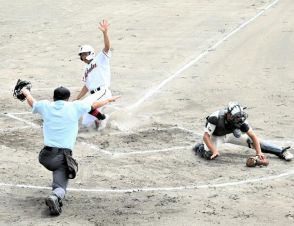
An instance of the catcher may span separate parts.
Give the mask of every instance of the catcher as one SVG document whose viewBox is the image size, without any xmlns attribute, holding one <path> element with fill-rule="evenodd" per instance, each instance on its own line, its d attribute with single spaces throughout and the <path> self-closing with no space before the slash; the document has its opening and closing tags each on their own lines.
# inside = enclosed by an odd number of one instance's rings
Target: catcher
<svg viewBox="0 0 294 226">
<path fill-rule="evenodd" d="M 253 130 L 249 125 L 247 121 L 248 115 L 244 110 L 245 108 L 241 106 L 236 102 L 230 102 L 228 106 L 224 109 L 216 111 L 206 118 L 206 122 L 205 129 L 203 137 L 203 143 L 198 143 L 193 149 L 195 153 L 204 158 L 208 160 L 212 160 L 220 155 L 218 147 L 219 145 L 224 143 L 228 143 L 245 146 L 251 148 L 255 149 L 257 158 L 252 159 L 247 161 L 247 166 L 263 165 L 267 165 L 268 161 L 263 153 L 268 153 L 273 154 L 287 161 L 291 160 L 293 156 L 289 150 L 290 147 L 283 148 L 269 143 L 264 141 L 260 141 L 256 135 Z"/>
<path fill-rule="evenodd" d="M 31 83 L 27 81 L 18 80 L 13 93 L 15 97 L 22 101 L 26 99 L 33 113 L 38 113 L 42 116 L 43 122 L 44 145 L 45 145 L 39 154 L 39 161 L 44 167 L 53 172 L 52 194 L 51 194 L 46 198 L 45 202 L 49 209 L 51 215 L 59 215 L 62 211 L 62 200 L 64 199 L 68 183 L 68 179 L 72 179 L 75 177 L 77 170 L 77 163 L 72 157 L 72 151 L 75 144 L 78 132 L 78 123 L 81 116 L 93 109 L 100 107 L 119 98 L 118 96 L 112 97 L 101 101 L 91 102 L 86 100 L 69 102 L 70 92 L 67 88 L 61 86 L 54 90 L 53 98 L 53 102 L 45 100 L 37 101 L 33 98 L 30 92 L 31 87 Z"/>
</svg>

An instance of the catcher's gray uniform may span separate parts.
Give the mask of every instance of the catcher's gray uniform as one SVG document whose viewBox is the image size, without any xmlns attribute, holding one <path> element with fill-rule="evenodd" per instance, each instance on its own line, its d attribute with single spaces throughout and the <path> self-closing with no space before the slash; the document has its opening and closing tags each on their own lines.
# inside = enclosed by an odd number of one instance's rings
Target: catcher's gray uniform
<svg viewBox="0 0 294 226">
<path fill-rule="evenodd" d="M 227 119 L 227 114 L 230 113 L 227 108 L 222 110 L 216 111 L 206 118 L 206 122 L 204 130 L 205 133 L 209 134 L 210 139 L 216 148 L 220 145 L 225 143 L 229 143 L 237 145 L 245 146 L 250 148 L 254 148 L 252 141 L 246 133 L 249 131 L 250 127 L 246 119 L 247 115 L 239 105 L 237 105 L 239 109 L 237 112 L 245 113 L 244 115 L 240 115 L 239 120 L 237 118 L 238 123 L 236 123 Z M 284 148 L 270 143 L 265 141 L 260 141 L 260 146 L 263 153 L 268 153 L 273 154 L 285 160 L 290 160 L 294 157 L 287 149 L 291 148 L 289 147 Z M 200 143 L 195 146 L 194 149 L 201 156 L 209 160 L 212 154 L 208 147 L 205 143 Z"/>
</svg>

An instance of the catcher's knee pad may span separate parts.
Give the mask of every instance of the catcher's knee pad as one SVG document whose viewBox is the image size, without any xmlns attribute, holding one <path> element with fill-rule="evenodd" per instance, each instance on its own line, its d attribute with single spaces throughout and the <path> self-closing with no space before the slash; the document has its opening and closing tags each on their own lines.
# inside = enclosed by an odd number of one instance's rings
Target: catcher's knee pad
<svg viewBox="0 0 294 226">
<path fill-rule="evenodd" d="M 106 118 L 104 114 L 103 114 L 97 109 L 91 109 L 90 113 L 89 111 L 88 113 L 92 115 L 98 119 L 99 120 L 104 120 Z"/>
</svg>

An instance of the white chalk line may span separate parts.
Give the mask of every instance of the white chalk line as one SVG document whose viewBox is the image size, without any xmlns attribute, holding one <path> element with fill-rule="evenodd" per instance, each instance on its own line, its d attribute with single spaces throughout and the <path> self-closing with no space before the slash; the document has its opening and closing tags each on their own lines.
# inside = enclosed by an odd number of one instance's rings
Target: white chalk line
<svg viewBox="0 0 294 226">
<path fill-rule="evenodd" d="M 2 114 L 9 117 L 20 121 L 25 123 L 34 128 L 41 128 L 41 126 L 29 121 L 18 117 L 9 113 L 6 114 Z"/>
<path fill-rule="evenodd" d="M 26 112 L 9 112 L 9 114 L 14 115 L 19 115 L 32 114 L 32 112 L 30 111 Z M 6 111 L 5 113 L 1 113 L 5 115 L 6 114 L 8 113 Z"/>
<path fill-rule="evenodd" d="M 31 128 L 31 126 L 22 126 L 20 127 L 13 127 L 4 129 L 0 129 L 0 133 L 7 132 L 11 132 L 20 130 L 24 129 Z"/>
<path fill-rule="evenodd" d="M 103 153 L 107 155 L 112 155 L 115 154 L 111 152 L 104 149 L 102 149 L 95 145 L 90 143 L 82 142 L 80 142 L 78 143 L 89 148 L 93 150 L 95 150 Z"/>
<path fill-rule="evenodd" d="M 80 144 L 84 145 L 90 148 L 91 149 L 101 152 L 105 154 L 110 155 L 114 157 L 119 157 L 133 155 L 138 155 L 154 153 L 167 152 L 174 151 L 191 148 L 191 145 L 187 146 L 177 146 L 169 148 L 158 149 L 152 150 L 136 151 L 126 152 L 122 152 L 108 151 L 104 149 L 102 149 L 97 146 L 96 145 L 83 142 L 80 142 Z"/>
<path fill-rule="evenodd" d="M 262 181 L 269 181 L 281 178 L 286 177 L 292 176 L 294 174 L 294 170 L 292 170 L 276 175 L 275 175 L 264 177 L 256 178 L 245 180 L 228 182 L 224 183 L 218 183 L 204 184 L 200 185 L 194 184 L 184 186 L 168 187 L 144 187 L 140 188 L 118 189 L 113 189 L 95 188 L 91 189 L 83 188 L 68 188 L 67 191 L 82 192 L 107 193 L 124 193 L 143 192 L 166 191 L 176 191 L 185 190 L 200 189 L 215 188 L 235 186 L 243 185 L 253 183 L 259 183 Z M 17 188 L 32 189 L 36 189 L 40 190 L 41 189 L 52 190 L 52 188 L 50 187 L 30 185 L 20 184 L 16 184 L 0 183 L 0 187 L 10 187 Z"/>
<path fill-rule="evenodd" d="M 161 128 L 154 126 L 152 127 L 148 127 L 140 129 L 134 130 L 129 130 L 114 132 L 110 132 L 109 135 L 113 135 L 128 134 L 132 134 L 134 133 L 148 131 L 153 130 L 162 131 L 167 130 L 178 129 L 185 130 L 177 126 L 174 126 Z"/>
<path fill-rule="evenodd" d="M 140 154 L 147 154 L 154 153 L 167 152 L 180 150 L 185 149 L 191 148 L 191 145 L 187 146 L 177 146 L 169 148 L 160 149 L 150 150 L 139 151 L 125 152 L 115 153 L 115 155 L 120 157 L 121 156 L 135 155 Z"/>
<path fill-rule="evenodd" d="M 191 147 L 191 145 L 181 146 L 176 146 L 169 148 L 157 149 L 140 151 L 122 152 L 109 151 L 104 149 L 102 149 L 92 143 L 80 142 L 79 143 L 88 147 L 91 149 L 100 151 L 104 153 L 104 154 L 111 155 L 115 157 L 126 156 L 131 155 L 146 154 L 162 152 L 167 152 L 185 149 L 190 149 Z M 177 126 L 171 126 L 173 127 L 164 128 L 150 127 L 138 130 L 137 131 L 137 132 L 141 132 L 153 130 L 157 130 L 160 131 L 178 129 L 183 130 L 191 133 L 191 131 Z M 134 131 L 120 131 L 122 132 L 118 132 L 109 134 L 109 135 L 113 135 L 128 134 L 137 133 Z"/>
<path fill-rule="evenodd" d="M 90 143 L 82 142 L 80 142 L 78 143 L 89 148 L 103 153 L 107 155 L 115 156 L 115 157 L 119 156 L 123 156 L 141 154 L 146 154 L 160 152 L 165 152 L 179 150 L 191 147 L 189 146 L 184 146 L 160 149 L 152 150 L 137 151 L 129 152 L 113 152 L 103 149 L 102 149 L 95 145 Z M 29 127 L 37 128 L 41 128 L 42 127 L 38 125 L 31 122 L 7 113 L 8 114 L 3 114 L 7 116 L 23 122 L 29 125 Z M 152 128 L 145 128 L 140 131 L 146 131 L 152 129 L 154 129 L 154 127 L 150 127 Z M 17 130 L 18 130 L 21 128 L 29 128 L 27 127 L 18 127 L 14 129 Z M 168 130 L 176 128 L 177 127 L 173 127 L 166 129 Z M 7 131 L 8 130 L 3 130 L 3 132 Z M 13 131 L 12 128 L 9 130 Z M 163 130 L 165 129 L 160 129 Z M 1 129 L 0 131 L 1 133 Z"/>
<path fill-rule="evenodd" d="M 127 109 L 133 109 L 137 107 L 145 101 L 156 93 L 169 82 L 171 81 L 178 76 L 184 71 L 189 68 L 200 60 L 204 57 L 210 52 L 215 49 L 222 43 L 230 37 L 242 29 L 255 20 L 273 6 L 279 2 L 279 0 L 276 0 L 267 6 L 252 18 L 243 23 L 226 35 L 212 46 L 207 49 L 203 52 L 197 57 L 186 64 L 169 77 L 161 82 L 159 85 L 152 89 L 143 96 L 143 97 L 133 104 L 127 107 Z"/>
<path fill-rule="evenodd" d="M 151 150 L 138 151 L 128 152 L 113 152 L 103 149 L 102 149 L 95 145 L 91 143 L 81 142 L 78 143 L 89 148 L 103 153 L 107 155 L 116 156 L 114 157 L 122 156 L 135 155 L 142 154 L 146 154 L 162 152 L 166 152 L 173 151 L 190 148 L 190 146 L 178 146 L 170 148 L 159 149 Z M 5 115 L 7 116 L 23 122 L 27 124 L 31 127 L 36 128 L 40 128 L 42 127 L 38 125 L 31 122 L 15 116 L 9 113 L 7 113 L 3 115 Z M 148 127 L 150 128 L 145 128 L 138 131 L 147 131 L 153 129 L 157 129 L 154 127 Z M 156 130 L 169 130 L 177 128 L 179 128 L 174 126 L 174 127 L 158 129 Z M 17 127 L 15 130 L 19 130 L 21 127 Z M 123 132 L 121 133 L 126 133 L 128 134 L 130 132 Z M 27 127 L 23 127 L 21 128 L 29 128 Z M 12 129 L 14 128 L 11 128 L 12 132 L 13 131 Z M 5 132 L 5 130 L 2 131 Z M 1 129 L 0 131 L 1 133 Z"/>
</svg>

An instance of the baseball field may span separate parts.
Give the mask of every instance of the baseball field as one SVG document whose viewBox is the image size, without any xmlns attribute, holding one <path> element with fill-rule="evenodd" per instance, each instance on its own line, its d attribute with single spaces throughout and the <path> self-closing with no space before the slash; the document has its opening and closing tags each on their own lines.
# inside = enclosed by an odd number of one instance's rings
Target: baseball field
<svg viewBox="0 0 294 226">
<path fill-rule="evenodd" d="M 294 117 L 294 37 L 294 0 L 154 0 L 74 1 L 0 0 L 0 138 L 0 225 L 102 225 L 166 225 L 170 226 L 215 225 L 294 225 L 294 163 L 284 161 L 273 155 L 267 155 L 269 166 L 250 168 L 245 166 L 246 159 L 256 153 L 252 149 L 230 145 L 221 146 L 219 157 L 213 161 L 206 161 L 194 155 L 192 148 L 195 143 L 201 141 L 206 116 L 226 106 L 229 101 L 238 101 L 247 107 L 248 120 L 258 137 L 285 146 L 294 145 L 293 125 Z M 108 127 L 100 133 L 93 128 L 80 130 L 73 155 L 79 163 L 79 170 L 76 180 L 71 180 L 60 217 L 51 217 L 44 202 L 45 197 L 50 193 L 52 175 L 38 161 L 38 154 L 43 146 L 42 120 L 39 115 L 32 114 L 28 105 L 13 98 L 12 91 L 18 78 L 29 80 L 32 84 L 32 94 L 36 100 L 52 100 L 53 90 L 61 84 L 71 90 L 72 98 L 76 97 L 83 85 L 82 81 L 84 64 L 80 60 L 78 54 L 79 45 L 90 44 L 98 51 L 103 48 L 103 37 L 97 26 L 103 18 L 110 22 L 109 34 L 112 50 L 111 67 L 112 81 L 111 88 L 113 95 L 122 95 L 120 99 L 106 107 L 105 111 L 111 115 Z"/>
</svg>

